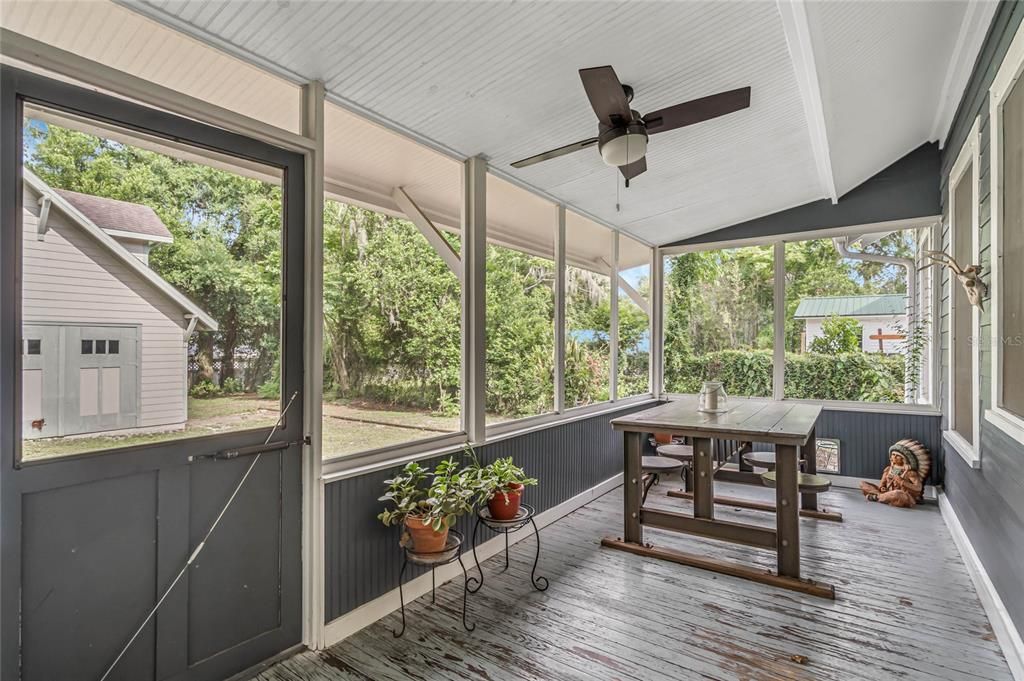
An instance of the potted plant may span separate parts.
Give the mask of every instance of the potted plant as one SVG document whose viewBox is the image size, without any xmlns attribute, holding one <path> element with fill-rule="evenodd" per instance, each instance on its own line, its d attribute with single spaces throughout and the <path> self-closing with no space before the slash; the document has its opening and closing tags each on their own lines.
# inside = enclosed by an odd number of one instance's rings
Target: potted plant
<svg viewBox="0 0 1024 681">
<path fill-rule="evenodd" d="M 378 499 L 395 505 L 393 509 L 386 509 L 377 516 L 385 526 L 402 524 L 404 528 L 400 544 L 418 553 L 436 553 L 443 550 L 447 542 L 448 532 L 459 516 L 473 511 L 474 498 L 478 493 L 478 481 L 472 472 L 460 469 L 458 464 L 450 458 L 439 463 L 432 474 L 415 462 L 411 462 L 395 477 L 385 481 L 389 489 Z"/>
<path fill-rule="evenodd" d="M 492 518 L 496 520 L 513 520 L 519 512 L 522 494 L 526 485 L 537 485 L 537 479 L 528 477 L 523 469 L 515 464 L 512 456 L 498 459 L 491 464 L 481 469 L 480 482 L 484 495 L 488 496 L 488 507 Z"/>
</svg>

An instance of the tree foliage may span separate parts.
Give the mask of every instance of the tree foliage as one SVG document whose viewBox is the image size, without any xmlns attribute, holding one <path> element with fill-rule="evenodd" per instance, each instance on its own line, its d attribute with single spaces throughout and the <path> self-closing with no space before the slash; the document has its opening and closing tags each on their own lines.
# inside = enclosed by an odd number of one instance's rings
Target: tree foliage
<svg viewBox="0 0 1024 681">
<path fill-rule="evenodd" d="M 278 395 L 280 366 L 282 194 L 278 186 L 67 129 L 31 122 L 27 127 L 26 164 L 51 186 L 151 206 L 173 235 L 173 243 L 153 247 L 149 266 L 219 321 L 218 332 L 198 334 L 191 350 L 199 369 L 193 377 L 198 394 L 217 394 L 226 386 L 237 387 L 233 369 L 240 354 L 252 363 L 243 389 L 271 397 Z M 458 279 L 411 222 L 355 206 L 326 200 L 324 212 L 324 359 L 325 393 L 330 399 L 359 399 L 458 414 L 461 368 L 461 291 Z M 507 418 L 551 411 L 554 400 L 554 262 L 496 245 L 487 246 L 487 411 Z M 570 400 L 583 403 L 608 399 L 610 297 L 608 279 L 583 270 L 569 280 L 569 327 L 591 332 L 569 340 L 570 370 L 566 382 Z M 628 310 L 622 316 L 623 334 L 635 346 L 638 321 Z M 445 235 L 456 252 L 460 245 L 457 235 Z"/>
<path fill-rule="evenodd" d="M 862 349 L 862 338 L 863 330 L 862 325 L 852 318 L 833 315 L 823 321 L 821 334 L 812 339 L 808 349 L 811 352 L 829 355 L 836 355 L 844 353 L 856 352 Z"/>
<path fill-rule="evenodd" d="M 722 380 L 730 395 L 771 396 L 774 299 L 774 261 L 772 245 L 687 253 L 668 259 L 665 274 L 665 379 L 667 389 L 674 392 L 697 392 L 701 380 Z M 825 322 L 829 332 L 804 355 L 799 355 L 804 322 L 794 317 L 798 304 L 805 297 L 897 293 L 906 293 L 904 269 L 892 265 L 843 258 L 829 238 L 785 243 L 784 349 L 786 354 L 786 395 L 822 399 L 874 399 L 902 401 L 902 373 L 895 388 L 890 380 L 897 361 L 902 372 L 903 358 L 862 357 L 859 332 L 854 333 L 857 323 L 850 319 Z M 864 248 L 868 252 L 906 257 L 913 253 L 912 236 L 898 231 Z"/>
</svg>

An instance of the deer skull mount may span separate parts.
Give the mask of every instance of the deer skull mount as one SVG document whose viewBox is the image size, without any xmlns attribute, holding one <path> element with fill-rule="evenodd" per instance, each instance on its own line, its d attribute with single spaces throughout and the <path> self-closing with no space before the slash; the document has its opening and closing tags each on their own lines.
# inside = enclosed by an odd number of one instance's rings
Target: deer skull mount
<svg viewBox="0 0 1024 681">
<path fill-rule="evenodd" d="M 948 267 L 960 282 L 964 288 L 970 304 L 979 308 L 979 310 L 984 311 L 983 298 L 987 294 L 988 288 L 984 281 L 980 278 L 981 265 L 970 265 L 966 267 L 961 267 L 952 256 L 942 251 L 925 251 L 924 254 L 933 262 L 925 267 L 930 267 L 935 265 Z"/>
</svg>

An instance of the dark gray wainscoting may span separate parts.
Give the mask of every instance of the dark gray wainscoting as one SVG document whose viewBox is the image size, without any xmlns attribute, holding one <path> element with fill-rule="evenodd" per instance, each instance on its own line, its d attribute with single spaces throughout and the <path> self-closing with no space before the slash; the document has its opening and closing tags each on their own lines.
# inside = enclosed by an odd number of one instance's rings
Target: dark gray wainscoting
<svg viewBox="0 0 1024 681">
<path fill-rule="evenodd" d="M 382 505 L 377 500 L 383 489 L 383 481 L 397 470 L 391 468 L 327 484 L 325 490 L 325 618 L 330 621 L 397 587 L 402 558 L 398 545 L 399 529 L 382 527 L 376 517 Z M 622 469 L 622 435 L 611 428 L 609 419 L 651 406 L 645 405 L 559 425 L 496 442 L 476 449 L 478 455 L 485 464 L 499 457 L 513 456 L 540 484 L 527 490 L 524 500 L 542 511 L 555 506 L 620 473 Z M 462 519 L 456 527 L 468 537 L 473 528 L 469 519 Z M 442 457 L 421 462 L 426 466 L 434 466 Z"/>
<path fill-rule="evenodd" d="M 819 420 L 816 434 L 820 438 L 836 438 L 840 440 L 840 475 L 867 478 L 879 478 L 888 461 L 888 450 L 892 444 L 903 438 L 912 438 L 921 442 L 932 454 L 933 468 L 930 478 L 932 484 L 942 479 L 940 419 L 939 415 L 874 413 L 868 412 L 825 410 Z"/>
<path fill-rule="evenodd" d="M 843 476 L 877 479 L 888 464 L 888 449 L 894 443 L 905 438 L 917 439 L 932 453 L 933 465 L 928 484 L 936 484 L 942 480 L 941 417 L 937 414 L 905 414 L 839 410 L 826 410 L 821 413 L 816 429 L 816 438 L 837 438 L 840 442 L 840 468 L 837 474 Z M 755 445 L 757 451 L 772 451 L 772 445 Z"/>
</svg>

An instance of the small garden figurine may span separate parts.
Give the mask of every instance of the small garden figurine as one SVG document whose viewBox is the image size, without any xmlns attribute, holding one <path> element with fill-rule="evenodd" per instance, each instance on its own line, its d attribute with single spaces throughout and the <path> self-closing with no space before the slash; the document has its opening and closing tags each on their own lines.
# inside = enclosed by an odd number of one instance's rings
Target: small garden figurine
<svg viewBox="0 0 1024 681">
<path fill-rule="evenodd" d="M 860 489 L 869 501 L 877 501 L 898 507 L 907 508 L 915 506 L 922 498 L 924 481 L 930 469 L 930 456 L 928 451 L 919 441 L 908 439 L 904 439 L 894 444 L 889 451 L 890 465 L 885 468 L 878 486 L 863 480 L 860 484 Z"/>
</svg>

